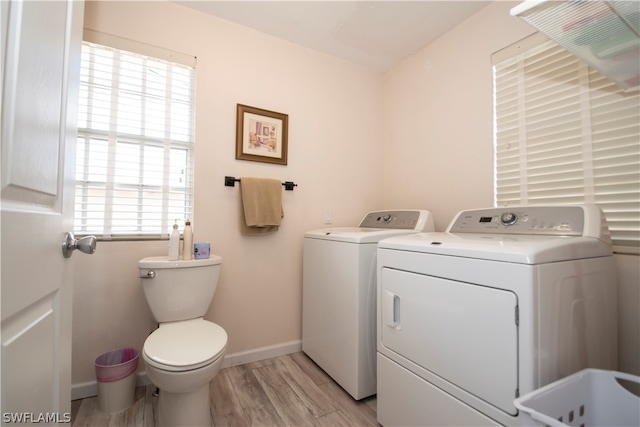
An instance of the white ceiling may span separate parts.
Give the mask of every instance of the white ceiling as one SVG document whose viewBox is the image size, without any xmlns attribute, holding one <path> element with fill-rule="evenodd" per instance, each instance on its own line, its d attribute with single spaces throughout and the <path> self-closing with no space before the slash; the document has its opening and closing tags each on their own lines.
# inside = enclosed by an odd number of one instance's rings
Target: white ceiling
<svg viewBox="0 0 640 427">
<path fill-rule="evenodd" d="M 336 0 L 322 1 L 203 1 L 173 0 L 177 3 L 254 29 L 292 42 L 307 47 L 381 71 L 385 71 L 412 55 L 492 2 L 483 0 L 413 1 L 377 1 L 373 0 L 347 1 Z"/>
</svg>

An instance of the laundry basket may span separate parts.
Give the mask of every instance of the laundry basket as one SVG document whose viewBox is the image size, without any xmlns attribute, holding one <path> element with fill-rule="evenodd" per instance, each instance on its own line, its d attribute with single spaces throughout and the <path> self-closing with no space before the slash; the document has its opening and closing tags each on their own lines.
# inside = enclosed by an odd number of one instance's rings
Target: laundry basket
<svg viewBox="0 0 640 427">
<path fill-rule="evenodd" d="M 602 426 L 640 426 L 640 398 L 623 386 L 618 380 L 623 380 L 636 389 L 640 388 L 640 377 L 620 372 L 592 369 L 585 369 L 520 397 L 513 402 L 521 413 L 522 426 L 548 426 L 552 427 L 561 426 L 587 427 Z"/>
</svg>

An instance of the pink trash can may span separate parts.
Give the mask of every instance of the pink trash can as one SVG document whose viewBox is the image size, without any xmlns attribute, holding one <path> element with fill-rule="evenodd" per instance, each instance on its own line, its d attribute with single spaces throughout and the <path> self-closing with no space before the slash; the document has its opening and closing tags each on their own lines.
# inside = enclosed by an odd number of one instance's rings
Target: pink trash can
<svg viewBox="0 0 640 427">
<path fill-rule="evenodd" d="M 135 373 L 137 369 L 139 354 L 137 350 L 132 348 L 124 348 L 105 353 L 99 356 L 95 360 L 95 365 L 96 377 L 98 384 L 98 407 L 101 412 L 108 413 L 115 413 L 123 411 L 133 404 L 135 395 L 136 377 Z"/>
</svg>

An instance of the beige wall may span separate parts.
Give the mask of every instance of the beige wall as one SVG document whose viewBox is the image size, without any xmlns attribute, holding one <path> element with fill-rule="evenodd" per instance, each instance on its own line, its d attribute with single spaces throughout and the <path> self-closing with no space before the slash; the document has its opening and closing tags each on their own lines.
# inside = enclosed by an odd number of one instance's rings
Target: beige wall
<svg viewBox="0 0 640 427">
<path fill-rule="evenodd" d="M 482 10 L 423 50 L 396 67 L 385 76 L 384 98 L 385 118 L 385 179 L 384 183 L 385 205 L 400 206 L 422 203 L 433 212 L 437 230 L 443 230 L 455 214 L 463 209 L 489 207 L 493 206 L 492 81 L 490 57 L 492 53 L 509 45 L 534 32 L 533 28 L 508 13 L 515 2 L 499 1 Z"/>
<path fill-rule="evenodd" d="M 223 256 L 221 281 L 207 318 L 222 325 L 229 333 L 229 355 L 300 341 L 301 334 L 301 246 L 303 231 L 323 227 L 324 209 L 332 209 L 335 226 L 354 225 L 366 211 L 383 208 L 421 208 L 433 211 L 438 231 L 461 209 L 492 206 L 492 114 L 490 54 L 532 33 L 529 27 L 507 13 L 513 2 L 496 2 L 385 75 L 384 75 L 167 2 L 87 2 L 85 27 L 198 56 L 196 190 L 194 228 L 195 240 L 211 240 L 212 251 Z M 145 256 L 164 254 L 168 244 L 164 242 L 100 242 L 89 263 L 77 257 L 74 299 L 73 384 L 94 381 L 93 359 L 102 352 L 128 345 L 139 348 L 154 325 L 137 278 L 136 261 Z M 289 114 L 289 167 L 234 160 L 236 102 Z M 285 216 L 281 230 L 272 236 L 244 237 L 238 233 L 238 188 L 223 187 L 223 175 L 270 177 L 299 183 L 294 192 L 283 192 Z M 638 316 L 640 276 L 637 257 L 618 256 L 623 311 L 621 315 L 621 360 L 626 371 L 640 373 Z"/>
</svg>

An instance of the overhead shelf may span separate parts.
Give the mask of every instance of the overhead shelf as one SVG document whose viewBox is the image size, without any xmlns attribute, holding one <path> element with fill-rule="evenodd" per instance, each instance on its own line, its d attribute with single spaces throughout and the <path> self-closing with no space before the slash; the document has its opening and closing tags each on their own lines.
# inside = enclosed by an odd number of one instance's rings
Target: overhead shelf
<svg viewBox="0 0 640 427">
<path fill-rule="evenodd" d="M 511 15 L 519 17 L 600 72 L 626 91 L 640 90 L 640 3 L 636 0 L 601 1 L 587 0 L 550 1 L 545 0 L 529 0 L 511 9 Z"/>
</svg>

